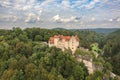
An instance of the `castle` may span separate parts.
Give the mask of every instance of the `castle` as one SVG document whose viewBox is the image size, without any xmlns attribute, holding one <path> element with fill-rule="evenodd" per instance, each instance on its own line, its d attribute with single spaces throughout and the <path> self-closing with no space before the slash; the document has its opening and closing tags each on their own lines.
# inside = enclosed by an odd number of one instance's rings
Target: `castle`
<svg viewBox="0 0 120 80">
<path fill-rule="evenodd" d="M 48 42 L 49 47 L 55 46 L 56 47 L 62 49 L 62 51 L 65 51 L 65 49 L 70 49 L 72 52 L 73 54 L 79 46 L 79 40 L 78 36 L 68 36 L 58 35 L 54 35 L 52 38 L 51 36 Z"/>
<path fill-rule="evenodd" d="M 78 36 L 68 36 L 58 35 L 54 35 L 52 38 L 51 36 L 48 42 L 49 47 L 55 46 L 56 47 L 62 49 L 62 51 L 66 51 L 64 50 L 69 49 L 73 52 L 71 53 L 74 54 L 76 50 L 79 46 L 79 40 Z M 79 62 L 83 61 L 83 62 L 87 68 L 90 75 L 91 74 L 92 74 L 94 70 L 93 67 L 93 65 L 92 60 L 88 61 L 89 60 L 85 60 L 81 58 L 79 56 L 76 58 Z M 84 49 L 83 47 L 78 48 L 85 51 L 88 51 L 88 49 Z"/>
</svg>

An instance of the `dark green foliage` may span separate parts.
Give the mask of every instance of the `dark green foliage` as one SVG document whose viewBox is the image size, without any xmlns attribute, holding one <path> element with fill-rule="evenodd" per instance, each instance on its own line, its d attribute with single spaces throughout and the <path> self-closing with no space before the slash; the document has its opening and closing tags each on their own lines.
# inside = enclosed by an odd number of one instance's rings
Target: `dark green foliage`
<svg viewBox="0 0 120 80">
<path fill-rule="evenodd" d="M 62 29 L 58 30 L 60 29 L 54 30 L 55 29 L 51 30 L 47 29 L 33 28 L 28 28 L 24 30 L 24 31 L 29 39 L 33 40 L 34 41 L 46 41 L 47 42 L 51 36 L 58 35 L 70 35 L 70 36 L 74 35 L 78 35 L 78 36 L 80 40 L 80 46 L 82 46 L 88 48 L 89 48 L 92 43 L 97 42 L 101 42 L 103 36 L 95 32 L 94 32 L 87 30 L 83 31 L 75 30 L 71 31 L 73 30 L 69 30 Z"/>
<path fill-rule="evenodd" d="M 103 73 L 99 72 L 94 72 L 96 73 L 92 75 L 88 75 L 88 73 L 87 69 L 83 63 L 76 60 L 76 58 L 71 55 L 71 51 L 69 50 L 64 51 L 66 52 L 61 51 L 61 49 L 54 47 L 49 48 L 47 44 L 43 42 L 47 42 L 51 36 L 58 35 L 78 35 L 78 36 L 80 40 L 80 46 L 82 46 L 89 49 L 91 44 L 96 42 L 100 43 L 102 39 L 100 35 L 94 32 L 88 31 L 89 30 L 84 31 L 80 31 L 74 30 L 75 31 L 69 30 L 63 30 L 65 29 L 59 30 L 54 30 L 35 28 L 27 28 L 23 30 L 19 28 L 14 28 L 11 30 L 0 30 L 0 80 L 86 80 L 86 78 L 89 80 L 101 80 L 101 76 L 104 77 Z M 116 68 L 118 68 L 119 64 L 117 64 L 120 55 L 119 54 L 115 56 L 114 55 L 113 60 L 116 61 Z M 105 69 L 102 70 L 105 72 L 107 72 L 106 67 L 107 68 L 111 69 L 112 68 L 108 66 L 111 64 L 107 63 L 104 65 Z M 77 56 L 79 54 L 84 55 L 88 53 L 77 50 L 76 52 Z M 100 59 L 95 61 L 103 64 L 102 59 L 98 58 Z M 115 47 L 116 51 L 119 51 L 118 47 L 117 50 Z M 89 56 L 86 56 L 87 58 L 88 60 Z M 105 48 L 106 51 L 109 50 Z M 119 46 L 120 45 L 116 46 L 119 47 Z"/>
<path fill-rule="evenodd" d="M 79 63 L 71 54 L 71 51 L 68 50 L 64 52 L 60 51 L 62 50 L 55 47 L 53 47 L 49 48 L 43 41 L 48 41 L 49 37 L 60 33 L 60 31 L 49 30 L 45 29 L 39 29 L 35 28 L 22 30 L 19 28 L 13 28 L 13 30 L 2 30 L 3 33 L 0 33 L 0 80 L 69 80 L 85 80 L 85 78 L 88 74 L 87 70 L 83 63 Z M 71 35 L 72 33 L 72 32 L 64 30 L 63 29 L 62 34 Z"/>
<path fill-rule="evenodd" d="M 120 75 L 120 37 L 119 33 L 120 35 L 120 30 L 118 30 L 108 35 L 104 41 L 104 49 L 103 47 L 105 59 L 112 64 L 113 68 L 113 72 L 119 75 Z"/>
<path fill-rule="evenodd" d="M 95 71 L 95 72 L 87 77 L 86 76 L 86 80 L 103 80 L 103 76 L 104 74 L 100 71 Z M 107 78 L 107 80 L 108 80 L 108 79 Z"/>
</svg>

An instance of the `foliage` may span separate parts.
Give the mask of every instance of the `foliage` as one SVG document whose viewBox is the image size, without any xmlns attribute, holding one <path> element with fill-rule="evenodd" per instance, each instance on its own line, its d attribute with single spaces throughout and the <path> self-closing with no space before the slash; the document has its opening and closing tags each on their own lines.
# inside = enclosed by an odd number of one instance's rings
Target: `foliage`
<svg viewBox="0 0 120 80">
<path fill-rule="evenodd" d="M 113 68 L 113 72 L 119 75 L 120 75 L 120 63 L 119 65 L 120 61 L 120 37 L 119 33 L 120 35 L 120 30 L 118 30 L 110 34 L 105 38 L 103 47 L 104 53 L 103 57 L 104 56 L 106 60 L 106 61 L 110 62 L 112 64 Z"/>
<path fill-rule="evenodd" d="M 59 33 L 59 31 L 52 31 L 45 29 L 37 29 L 35 28 L 22 30 L 19 28 L 13 28 L 12 30 L 8 31 L 6 30 L 1 33 L 0 40 L 0 80 L 66 80 L 70 79 L 77 80 L 85 80 L 85 78 L 88 74 L 88 73 L 84 64 L 79 62 L 69 53 L 71 51 L 68 51 L 62 52 L 61 49 L 54 47 L 49 48 L 43 41 L 47 41 L 49 38 L 49 37 Z M 70 31 L 63 31 L 65 35 L 67 33 L 68 36 L 69 32 Z"/>
<path fill-rule="evenodd" d="M 100 56 L 98 59 L 94 59 L 95 63 L 106 64 L 102 66 L 106 67 L 102 70 L 105 72 L 101 73 L 100 71 L 96 72 L 92 75 L 88 75 L 88 73 L 87 69 L 83 63 L 76 60 L 76 58 L 71 55 L 71 51 L 69 50 L 64 51 L 66 52 L 62 52 L 61 49 L 54 47 L 49 48 L 44 42 L 47 42 L 51 36 L 58 35 L 78 35 L 78 36 L 80 40 L 80 46 L 87 48 L 91 48 L 90 47 L 91 44 L 97 42 L 98 44 L 101 40 L 100 35 L 94 32 L 92 32 L 88 30 L 83 31 L 73 30 L 63 30 L 65 29 L 59 30 L 53 30 L 37 28 L 27 28 L 23 30 L 19 28 L 14 28 L 11 30 L 0 30 L 0 80 L 90 80 L 100 80 L 104 73 L 105 73 L 108 77 L 107 72 L 111 71 L 111 68 L 109 63 L 106 63 Z M 91 52 L 88 54 L 92 54 L 90 55 L 87 54 L 89 53 L 80 50 L 76 50 L 76 55 L 81 55 L 86 57 L 82 57 L 87 59 L 90 58 L 95 55 Z M 113 60 L 117 62 L 119 59 L 119 53 L 116 57 L 115 55 Z M 106 51 L 106 48 L 103 49 Z M 115 65 L 118 66 L 120 65 Z"/>
</svg>

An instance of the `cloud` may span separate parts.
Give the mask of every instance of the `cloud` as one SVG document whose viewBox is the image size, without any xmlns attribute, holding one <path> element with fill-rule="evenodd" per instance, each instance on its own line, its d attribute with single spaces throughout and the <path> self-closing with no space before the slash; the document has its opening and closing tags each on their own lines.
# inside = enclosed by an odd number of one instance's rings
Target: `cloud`
<svg viewBox="0 0 120 80">
<path fill-rule="evenodd" d="M 109 0 L 60 0 L 62 1 L 56 0 L 44 0 L 46 1 L 41 1 L 43 2 L 39 5 L 43 8 L 50 8 L 51 4 L 54 8 L 58 8 L 69 9 L 91 9 L 96 7 L 96 5 L 101 4 L 102 4 L 108 1 Z"/>
<path fill-rule="evenodd" d="M 120 17 L 119 19 L 118 17 L 116 21 L 120 22 Z"/>
<path fill-rule="evenodd" d="M 115 17 L 117 18 L 109 19 L 110 22 L 120 22 L 120 17 Z"/>
<path fill-rule="evenodd" d="M 44 6 L 52 3 L 56 1 L 54 0 L 44 0 L 41 4 L 41 6 Z"/>
<path fill-rule="evenodd" d="M 38 21 L 40 21 L 40 15 L 38 15 L 34 13 L 29 13 L 28 12 L 27 17 L 25 20 L 26 23 L 32 23 Z"/>
<path fill-rule="evenodd" d="M 9 21 L 16 22 L 19 18 L 20 20 L 20 18 L 14 15 L 5 15 L 7 16 L 2 16 L 1 19 L 3 21 Z"/>
<path fill-rule="evenodd" d="M 120 22 L 120 17 L 116 17 L 114 20 L 114 21 L 119 22 Z"/>
<path fill-rule="evenodd" d="M 69 18 L 62 18 L 58 15 L 56 15 L 53 17 L 53 21 L 58 22 L 77 22 L 81 19 L 78 17 L 72 16 Z"/>
<path fill-rule="evenodd" d="M 26 22 L 33 22 L 40 21 L 40 17 L 42 13 L 42 11 L 39 4 L 38 5 L 37 0 L 3 0 L 5 1 L 0 1 L 0 6 L 1 4 L 0 9 L 4 8 L 3 9 L 5 10 L 0 11 L 0 12 L 5 13 L 2 15 L 7 15 L 9 16 L 5 17 L 5 20 L 10 21 L 15 21 L 20 20 L 15 17 L 14 16 L 12 20 L 11 20 L 8 20 L 12 18 L 8 15 L 13 15 L 21 17 L 22 22 L 24 20 Z M 11 12 L 13 13 L 10 13 Z"/>
<path fill-rule="evenodd" d="M 109 0 L 77 0 L 75 1 L 73 0 L 71 6 L 71 8 L 75 8 L 79 9 L 90 10 L 94 8 L 100 7 L 106 4 Z"/>
<path fill-rule="evenodd" d="M 55 15 L 53 18 L 54 21 L 61 21 L 61 19 L 59 15 Z"/>
<path fill-rule="evenodd" d="M 110 22 L 114 21 L 112 20 L 114 19 L 109 19 Z"/>
<path fill-rule="evenodd" d="M 28 5 L 27 5 L 23 7 L 23 10 L 26 10 L 31 9 L 32 6 Z"/>
<path fill-rule="evenodd" d="M 70 24 L 79 26 L 81 22 L 86 26 L 94 24 L 94 26 L 100 25 L 103 26 L 102 24 L 106 23 L 106 27 L 108 23 L 109 25 L 107 26 L 114 25 L 119 26 L 120 24 L 120 16 L 119 18 L 120 10 L 120 4 L 119 6 L 120 0 L 0 0 L 0 24 L 4 24 L 2 22 L 6 23 L 6 24 L 10 23 L 12 24 L 13 22 L 16 23 L 22 22 L 23 25 L 25 22 L 30 23 L 36 25 L 37 22 L 39 25 L 43 25 L 38 22 L 43 21 L 45 26 L 47 25 L 54 25 L 52 26 L 52 27 L 56 26 L 57 23 L 55 22 L 61 22 L 60 26 L 64 24 L 67 24 L 67 26 L 72 25 Z M 56 14 L 60 14 L 61 15 L 56 15 Z M 80 17 L 78 16 L 82 16 L 82 18 Z M 52 17 L 52 22 L 51 20 Z M 107 22 L 104 22 L 105 21 Z M 87 24 L 88 23 L 90 24 Z"/>
<path fill-rule="evenodd" d="M 94 0 L 92 1 L 86 5 L 83 6 L 87 9 L 89 9 L 94 8 L 96 4 L 100 2 L 100 0 Z"/>
<path fill-rule="evenodd" d="M 6 1 L 0 1 L 1 8 L 2 7 L 6 7 L 7 8 L 11 6 L 12 4 L 8 1 L 4 0 Z"/>
<path fill-rule="evenodd" d="M 93 17 L 92 16 L 91 21 L 95 21 L 97 19 Z"/>
<path fill-rule="evenodd" d="M 65 7 L 66 8 L 70 8 L 71 6 L 69 0 L 63 0 L 61 4 L 61 6 Z"/>
</svg>

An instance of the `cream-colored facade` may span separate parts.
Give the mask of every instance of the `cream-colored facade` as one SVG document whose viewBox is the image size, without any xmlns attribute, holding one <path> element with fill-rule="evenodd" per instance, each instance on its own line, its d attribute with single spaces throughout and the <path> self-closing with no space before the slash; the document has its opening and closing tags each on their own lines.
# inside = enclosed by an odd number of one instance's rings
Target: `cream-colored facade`
<svg viewBox="0 0 120 80">
<path fill-rule="evenodd" d="M 65 51 L 65 49 L 70 49 L 72 52 L 73 54 L 79 46 L 79 40 L 77 36 L 66 36 L 60 35 L 58 36 L 56 35 L 52 37 L 51 36 L 48 42 L 50 48 L 52 46 L 57 46 L 55 47 L 62 49 L 62 51 Z"/>
</svg>

